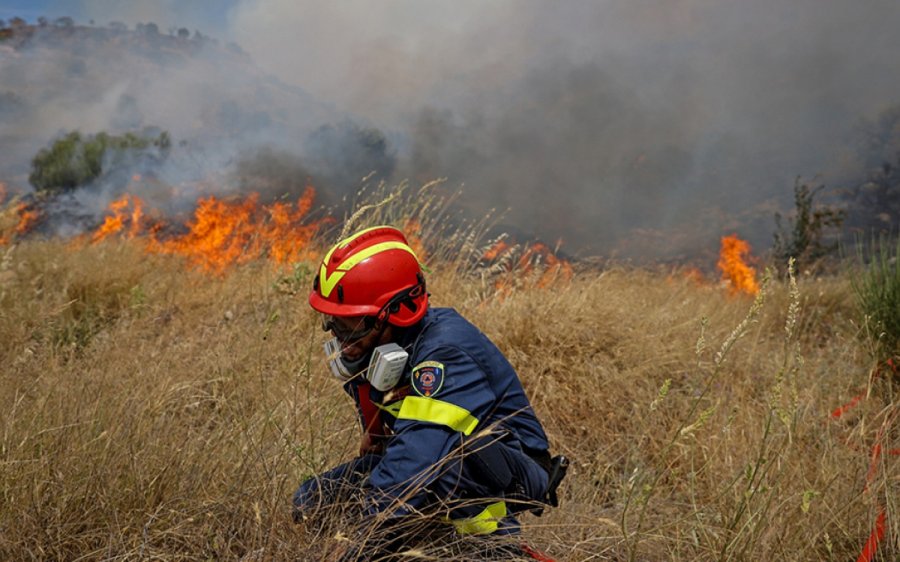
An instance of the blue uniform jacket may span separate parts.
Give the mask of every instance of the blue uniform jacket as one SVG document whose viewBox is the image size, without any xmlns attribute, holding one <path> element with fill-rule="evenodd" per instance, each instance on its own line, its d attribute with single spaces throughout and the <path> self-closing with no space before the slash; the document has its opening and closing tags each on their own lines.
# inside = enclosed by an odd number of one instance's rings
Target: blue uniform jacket
<svg viewBox="0 0 900 562">
<path fill-rule="evenodd" d="M 370 398 L 383 411 L 382 417 L 391 434 L 383 457 L 373 470 L 368 481 L 371 512 L 384 511 L 389 505 L 396 515 L 422 506 L 428 501 L 426 489 L 438 479 L 446 478 L 449 469 L 440 461 L 462 442 L 464 437 L 493 429 L 505 429 L 510 439 L 527 454 L 546 452 L 549 448 L 546 435 L 525 394 L 516 372 L 500 351 L 483 333 L 451 308 L 431 308 L 422 321 L 404 333 L 399 343 L 409 354 L 406 371 L 396 389 L 382 393 L 372 388 Z M 358 379 L 346 383 L 345 388 L 359 403 Z"/>
</svg>

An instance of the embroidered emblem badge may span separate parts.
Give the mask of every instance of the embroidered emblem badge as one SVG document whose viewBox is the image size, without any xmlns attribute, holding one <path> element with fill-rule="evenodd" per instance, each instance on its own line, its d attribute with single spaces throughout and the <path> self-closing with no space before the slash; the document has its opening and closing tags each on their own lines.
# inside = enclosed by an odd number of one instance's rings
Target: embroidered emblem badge
<svg viewBox="0 0 900 562">
<path fill-rule="evenodd" d="M 423 397 L 430 398 L 439 392 L 443 384 L 445 371 L 442 363 L 431 361 L 425 361 L 415 366 L 412 372 L 411 383 L 415 392 Z"/>
</svg>

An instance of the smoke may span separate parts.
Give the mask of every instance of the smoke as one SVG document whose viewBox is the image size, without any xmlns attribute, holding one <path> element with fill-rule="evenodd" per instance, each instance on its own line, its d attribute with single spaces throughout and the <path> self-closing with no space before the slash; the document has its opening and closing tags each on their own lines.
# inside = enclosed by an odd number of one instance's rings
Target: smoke
<svg viewBox="0 0 900 562">
<path fill-rule="evenodd" d="M 359 178 L 376 169 L 385 178 L 395 167 L 395 158 L 382 134 L 351 122 L 346 115 L 317 100 L 301 88 L 261 72 L 241 48 L 198 34 L 161 32 L 155 23 L 107 26 L 47 25 L 17 31 L 5 44 L 0 42 L 0 177 L 19 191 L 27 190 L 30 165 L 35 154 L 69 131 L 79 131 L 85 139 L 101 131 L 115 135 L 167 131 L 174 144 L 164 158 L 135 158 L 117 161 L 92 183 L 45 204 L 45 232 L 67 236 L 98 225 L 109 203 L 128 191 L 139 196 L 166 215 L 189 212 L 200 196 L 261 192 L 263 198 L 298 197 L 311 182 L 325 191 L 320 201 L 334 203 L 358 186 Z"/>
<path fill-rule="evenodd" d="M 295 163 L 277 169 L 305 171 L 336 196 L 349 190 L 366 166 L 397 179 L 448 177 L 451 184 L 464 184 L 464 203 L 475 217 L 493 208 L 507 210 L 506 223 L 552 242 L 562 237 L 568 251 L 666 258 L 696 255 L 698 248 L 715 248 L 721 235 L 736 232 L 762 250 L 770 245 L 774 210 L 789 211 L 795 176 L 810 177 L 835 188 L 862 173 L 868 156 L 857 154 L 854 139 L 859 127 L 900 102 L 900 14 L 893 0 L 813 0 L 740 2 L 736 0 L 590 0 L 553 3 L 530 0 L 427 2 L 404 0 L 321 2 L 286 0 L 207 2 L 85 0 L 78 5 L 80 19 L 157 22 L 161 30 L 188 27 L 237 43 L 246 55 L 226 64 L 212 50 L 138 64 L 113 52 L 86 57 L 73 53 L 28 59 L 0 56 L 0 113 L 3 147 L 29 156 L 60 130 L 98 130 L 153 125 L 170 131 L 175 140 L 187 139 L 193 155 L 166 174 L 175 181 L 233 167 L 264 147 Z M 38 99 L 6 86 L 21 81 L 47 83 Z"/>
<path fill-rule="evenodd" d="M 694 251 L 699 244 L 713 245 L 726 229 L 738 228 L 757 245 L 768 246 L 771 240 L 773 205 L 788 205 L 795 176 L 818 176 L 834 186 L 860 170 L 850 145 L 855 127 L 900 101 L 899 13 L 893 1 L 855 2 L 827 0 L 776 1 L 678 0 L 545 3 L 527 0 L 482 2 L 425 3 L 412 0 L 327 3 L 242 0 L 230 14 L 231 28 L 239 43 L 269 71 L 387 130 L 400 132 L 401 174 L 420 179 L 443 175 L 468 186 L 467 202 L 474 212 L 509 208 L 507 221 L 551 240 L 562 236 L 569 247 L 584 252 L 634 251 L 662 256 Z M 646 245 L 633 238 L 639 233 L 662 233 L 678 229 L 680 236 L 649 236 Z"/>
</svg>

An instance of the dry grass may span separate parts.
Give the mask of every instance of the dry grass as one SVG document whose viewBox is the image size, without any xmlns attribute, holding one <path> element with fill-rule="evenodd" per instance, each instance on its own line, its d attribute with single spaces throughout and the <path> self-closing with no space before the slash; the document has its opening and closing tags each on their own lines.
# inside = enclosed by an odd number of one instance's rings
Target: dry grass
<svg viewBox="0 0 900 562">
<path fill-rule="evenodd" d="M 556 450 L 574 459 L 559 508 L 525 520 L 527 540 L 561 560 L 848 560 L 858 556 L 880 505 L 887 508 L 889 530 L 881 549 L 885 561 L 900 558 L 900 459 L 883 455 L 867 491 L 863 492 L 875 433 L 897 413 L 897 402 L 872 371 L 871 357 L 859 338 L 851 288 L 844 278 L 803 279 L 793 300 L 788 283 L 771 282 L 765 300 L 724 356 L 716 356 L 752 309 L 752 300 L 732 297 L 724 289 L 654 272 L 613 267 L 581 273 L 548 289 L 524 288 L 493 300 L 491 283 L 458 266 L 443 268 L 437 258 L 428 264 L 434 304 L 459 308 L 500 346 L 517 368 Z M 289 496 L 303 478 L 353 456 L 358 437 L 351 405 L 320 360 L 323 334 L 304 300 L 310 267 L 298 267 L 289 277 L 263 263 L 245 265 L 220 278 L 189 271 L 174 257 L 144 255 L 136 241 L 75 247 L 59 242 L 32 241 L 0 249 L 0 400 L 3 413 L 0 422 L 0 559 L 152 559 L 327 559 L 345 543 L 341 517 L 312 526 L 290 523 Z M 861 390 L 870 396 L 839 421 L 829 420 L 829 412 Z M 884 448 L 900 447 L 897 429 L 883 433 Z"/>
</svg>

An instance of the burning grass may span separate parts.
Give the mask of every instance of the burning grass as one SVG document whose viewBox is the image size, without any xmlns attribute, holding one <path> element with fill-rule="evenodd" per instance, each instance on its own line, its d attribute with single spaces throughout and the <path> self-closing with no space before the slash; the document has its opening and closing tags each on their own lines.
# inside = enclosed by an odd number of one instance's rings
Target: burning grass
<svg viewBox="0 0 900 562">
<path fill-rule="evenodd" d="M 490 249 L 470 233 L 444 233 L 432 213 L 403 217 L 387 204 L 357 219 L 374 222 L 418 220 L 418 237 L 429 251 L 429 286 L 436 306 L 456 306 L 495 340 L 517 368 L 556 450 L 574 459 L 559 508 L 525 520 L 528 541 L 561 560 L 848 560 L 858 556 L 882 507 L 888 515 L 879 550 L 886 560 L 900 555 L 899 458 L 888 454 L 900 446 L 896 400 L 885 377 L 870 377 L 874 365 L 859 335 L 851 284 L 844 278 L 807 279 L 794 290 L 788 281 L 769 281 L 758 303 L 717 286 L 648 271 L 614 267 L 572 274 L 565 282 L 522 283 L 509 290 L 498 288 L 479 257 Z M 0 435 L 0 559 L 150 558 L 181 559 L 327 559 L 356 540 L 349 517 L 337 512 L 297 526 L 290 522 L 289 498 L 301 479 L 349 458 L 356 450 L 357 430 L 351 405 L 320 360 L 322 329 L 304 300 L 313 264 L 297 266 L 292 276 L 300 290 L 286 291 L 283 275 L 260 256 L 239 261 L 219 276 L 184 266 L 184 257 L 147 250 L 146 238 L 125 237 L 78 245 L 34 240 L 3 248 L 0 263 L 0 398 L 5 406 Z M 448 535 L 414 545 L 421 558 L 474 558 L 472 543 Z M 864 396 L 835 419 L 829 414 L 858 395 Z M 433 245 L 444 235 L 452 246 Z M 872 462 L 873 445 L 883 452 Z"/>
<path fill-rule="evenodd" d="M 494 279 L 493 284 L 499 296 L 503 297 L 524 286 L 542 288 L 546 288 L 570 281 L 575 273 L 572 264 L 567 260 L 559 256 L 559 252 L 540 242 L 521 244 L 511 244 L 505 235 L 501 235 L 498 239 L 492 242 L 479 259 L 485 266 L 485 270 Z"/>
<path fill-rule="evenodd" d="M 0 181 L 0 246 L 8 245 L 14 240 L 29 232 L 40 218 L 40 213 L 31 205 L 22 201 L 17 196 L 6 201 L 6 189 L 4 184 Z"/>
<path fill-rule="evenodd" d="M 722 279 L 728 282 L 733 293 L 741 292 L 751 295 L 757 295 L 760 289 L 757 280 L 756 269 L 747 263 L 750 252 L 750 244 L 734 235 L 722 237 L 720 255 L 717 265 L 722 274 Z"/>
<path fill-rule="evenodd" d="M 191 218 L 182 226 L 171 226 L 160 220 L 151 220 L 145 214 L 144 203 L 139 197 L 127 194 L 112 202 L 102 224 L 89 235 L 90 243 L 97 243 L 111 237 L 128 238 L 141 238 L 148 253 L 179 255 L 185 257 L 189 263 L 209 272 L 221 274 L 231 266 L 256 260 L 264 256 L 276 264 L 286 264 L 315 259 L 318 248 L 312 243 L 317 232 L 332 221 L 328 219 L 308 220 L 315 196 L 315 190 L 309 186 L 295 204 L 277 201 L 266 205 L 260 204 L 258 193 L 226 201 L 212 196 L 200 198 Z"/>
</svg>

